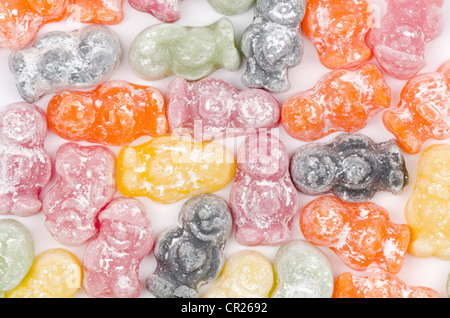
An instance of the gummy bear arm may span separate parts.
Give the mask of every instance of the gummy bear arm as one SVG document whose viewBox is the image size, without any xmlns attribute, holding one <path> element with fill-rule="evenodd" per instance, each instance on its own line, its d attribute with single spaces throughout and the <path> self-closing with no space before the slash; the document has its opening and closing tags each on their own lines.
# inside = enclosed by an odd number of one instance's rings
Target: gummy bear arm
<svg viewBox="0 0 450 318">
<path fill-rule="evenodd" d="M 259 29 L 254 26 L 250 25 L 244 32 L 242 36 L 241 43 L 241 51 L 243 55 L 249 57 L 249 56 L 253 56 L 254 52 L 253 47 L 253 42 L 256 36 L 258 35 Z"/>
<path fill-rule="evenodd" d="M 223 253 L 222 249 L 218 248 L 214 248 L 211 252 L 211 254 L 210 258 L 216 262 L 211 262 L 209 269 L 204 278 L 204 281 L 210 281 L 216 278 L 220 273 L 222 269 L 224 262 Z"/>
<path fill-rule="evenodd" d="M 167 230 L 161 235 L 156 247 L 154 251 L 156 259 L 162 260 L 166 259 L 166 255 L 169 251 L 171 248 L 173 242 L 183 236 L 183 228 L 179 227 L 175 227 Z"/>
<path fill-rule="evenodd" d="M 290 55 L 289 57 L 288 64 L 289 67 L 293 67 L 297 65 L 301 60 L 303 55 L 303 43 L 301 38 L 298 34 L 294 34 L 293 37 L 293 51 Z"/>
</svg>

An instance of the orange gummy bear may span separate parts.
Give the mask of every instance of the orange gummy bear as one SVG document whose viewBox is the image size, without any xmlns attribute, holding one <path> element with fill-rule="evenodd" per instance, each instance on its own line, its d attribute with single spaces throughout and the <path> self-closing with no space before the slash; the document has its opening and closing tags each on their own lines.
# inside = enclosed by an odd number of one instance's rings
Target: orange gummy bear
<svg viewBox="0 0 450 318">
<path fill-rule="evenodd" d="M 87 92 L 79 91 L 64 91 L 54 96 L 50 101 L 47 108 L 47 117 L 49 126 L 56 134 L 65 139 L 73 141 L 85 141 L 112 146 L 127 145 L 142 136 L 146 135 L 152 137 L 160 136 L 166 133 L 168 129 L 168 124 L 165 113 L 164 102 L 164 97 L 159 91 L 152 87 L 136 85 L 123 81 L 110 81 L 99 86 L 92 91 Z"/>
<path fill-rule="evenodd" d="M 85 23 L 103 24 L 107 24 L 111 25 L 120 23 L 123 19 L 124 15 L 122 10 L 123 0 L 72 0 L 73 3 L 68 7 L 67 12 L 68 14 L 72 15 L 75 20 Z"/>
<path fill-rule="evenodd" d="M 362 277 L 356 276 L 349 272 L 345 272 L 336 279 L 334 287 L 333 298 L 441 298 L 440 294 L 436 291 L 430 288 L 421 286 L 408 286 L 400 279 L 394 275 L 386 272 L 376 272 L 371 274 L 367 277 Z"/>
<path fill-rule="evenodd" d="M 405 255 L 410 241 L 410 230 L 407 224 L 396 224 L 391 222 L 387 210 L 371 202 L 357 203 L 347 203 L 331 196 L 324 196 L 310 202 L 300 213 L 300 226 L 305 239 L 314 244 L 328 247 L 337 254 L 340 259 L 349 267 L 356 270 L 365 270 L 373 268 L 380 268 L 391 273 L 399 272 L 403 264 Z"/>
<path fill-rule="evenodd" d="M 435 72 L 416 75 L 407 82 L 401 93 L 399 105 L 396 109 L 386 111 L 383 115 L 383 120 L 384 124 L 389 131 L 393 133 L 402 149 L 411 154 L 415 154 L 419 152 L 424 142 L 431 138 L 439 140 L 450 138 L 450 60 L 448 60 Z"/>
<path fill-rule="evenodd" d="M 389 107 L 391 100 L 391 89 L 385 81 L 381 72 L 377 67 L 371 64 L 366 64 L 353 71 L 349 70 L 335 70 L 328 73 L 311 89 L 297 94 L 288 99 L 283 105 L 281 114 L 283 126 L 291 137 L 304 141 L 314 141 L 336 131 L 354 132 L 364 128 L 369 118 L 379 112 Z"/>
<path fill-rule="evenodd" d="M 353 68 L 369 60 L 373 55 L 371 50 L 365 42 L 365 37 L 372 27 L 373 23 L 373 13 L 367 1 L 363 0 L 309 0 L 306 9 L 305 17 L 302 22 L 302 27 L 305 34 L 313 43 L 319 55 L 320 62 L 329 69 L 346 68 Z"/>
</svg>

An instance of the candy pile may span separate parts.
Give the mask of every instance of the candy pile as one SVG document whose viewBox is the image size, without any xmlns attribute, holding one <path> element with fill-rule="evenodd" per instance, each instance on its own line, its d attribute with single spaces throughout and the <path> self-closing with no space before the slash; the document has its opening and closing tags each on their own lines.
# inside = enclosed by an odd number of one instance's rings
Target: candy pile
<svg viewBox="0 0 450 318">
<path fill-rule="evenodd" d="M 421 72 L 427 67 L 425 47 L 442 33 L 445 18 L 443 0 L 385 0 L 385 12 L 369 0 L 204 0 L 204 6 L 220 17 L 207 24 L 185 25 L 183 18 L 190 1 L 174 0 L 6 0 L 0 3 L 0 52 L 9 52 L 5 62 L 16 85 L 17 102 L 0 107 L 0 268 L 0 298 L 80 297 L 105 298 L 157 297 L 162 298 L 431 298 L 450 297 L 450 124 L 450 54 L 435 71 Z M 417 286 L 401 278 L 402 270 L 411 258 L 434 258 L 448 266 L 439 291 L 427 286 Z M 127 46 L 115 28 L 127 20 L 127 12 L 138 13 L 148 19 Z M 301 90 L 293 71 L 311 61 L 325 71 L 309 89 Z M 371 202 L 381 193 L 387 197 L 405 196 L 401 218 L 387 204 Z M 56 25 L 70 19 L 81 25 L 75 30 L 42 32 L 46 23 Z M 33 223 L 45 229 L 54 247 L 42 250 Z M 363 129 L 378 122 L 388 140 L 368 137 Z M 252 19 L 239 32 L 233 23 L 251 15 Z M 131 78 L 114 78 L 123 67 L 136 76 Z M 176 210 L 177 220 L 163 214 L 165 206 Z M 54 154 L 48 143 L 50 137 L 60 142 Z M 161 231 L 153 226 L 163 219 L 170 222 Z M 229 140 L 238 143 L 235 150 L 226 145 Z M 400 90 L 389 83 L 404 81 Z M 417 159 L 416 167 L 409 165 L 411 157 Z M 397 93 L 399 98 L 398 106 L 393 105 Z"/>
</svg>

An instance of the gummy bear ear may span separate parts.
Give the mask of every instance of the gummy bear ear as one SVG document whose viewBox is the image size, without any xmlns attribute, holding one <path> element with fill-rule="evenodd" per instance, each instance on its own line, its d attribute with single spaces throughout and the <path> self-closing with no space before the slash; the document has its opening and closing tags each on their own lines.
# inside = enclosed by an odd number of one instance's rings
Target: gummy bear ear
<svg viewBox="0 0 450 318">
<path fill-rule="evenodd" d="M 62 16 L 66 9 L 69 4 L 69 0 L 59 0 L 55 1 L 51 0 L 27 0 L 32 9 L 40 15 L 45 20 L 50 19 L 50 20 L 59 18 L 57 16 Z"/>
</svg>

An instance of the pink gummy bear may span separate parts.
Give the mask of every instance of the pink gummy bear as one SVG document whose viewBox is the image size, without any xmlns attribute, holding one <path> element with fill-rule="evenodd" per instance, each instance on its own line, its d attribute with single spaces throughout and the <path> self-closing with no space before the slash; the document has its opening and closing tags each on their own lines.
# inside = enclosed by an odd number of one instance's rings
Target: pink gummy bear
<svg viewBox="0 0 450 318">
<path fill-rule="evenodd" d="M 115 156 L 109 149 L 103 146 L 82 146 L 75 143 L 66 143 L 58 149 L 55 160 L 55 167 L 59 177 L 57 183 L 52 187 L 44 198 L 43 205 L 43 211 L 45 215 L 45 226 L 53 237 L 62 244 L 69 246 L 76 246 L 84 244 L 98 233 L 97 214 L 112 198 L 115 192 Z"/>
<path fill-rule="evenodd" d="M 184 0 L 129 0 L 130 5 L 137 10 L 149 13 L 156 17 L 159 20 L 166 23 L 171 23 L 175 22 L 180 19 L 180 13 L 179 4 Z"/>
<path fill-rule="evenodd" d="M 367 43 L 373 51 L 375 57 L 383 69 L 392 76 L 399 79 L 408 79 L 414 75 L 427 64 L 424 56 L 426 43 L 438 37 L 442 31 L 443 27 L 443 16 L 441 8 L 443 5 L 443 0 L 386 0 L 388 7 L 387 13 L 381 20 L 379 26 L 374 26 L 368 35 L 367 39 Z"/>
<path fill-rule="evenodd" d="M 241 91 L 221 79 L 207 78 L 189 85 L 184 78 L 177 78 L 170 83 L 166 94 L 167 104 L 167 114 L 171 133 L 179 135 L 188 134 L 194 137 L 195 141 L 207 141 L 217 138 L 246 135 L 262 128 L 269 129 L 277 126 L 280 119 L 280 106 L 277 100 L 269 93 L 260 89 L 249 89 Z"/>
<path fill-rule="evenodd" d="M 99 232 L 95 239 L 89 242 L 84 252 L 83 267 L 84 276 L 83 283 L 83 288 L 87 295 L 95 297 L 136 298 L 140 296 L 142 289 L 142 284 L 139 278 L 139 267 L 144 257 L 152 251 L 154 244 L 154 238 L 150 220 L 147 216 L 145 208 L 141 202 L 133 198 L 119 197 L 114 199 L 98 214 Z"/>
<path fill-rule="evenodd" d="M 19 216 L 29 216 L 38 213 L 41 209 L 42 204 L 39 198 L 40 192 L 50 179 L 52 171 L 52 165 L 50 157 L 44 148 L 44 143 L 47 133 L 47 125 L 45 113 L 38 107 L 34 105 L 26 103 L 15 103 L 2 108 L 0 112 L 0 134 L 2 137 L 0 143 L 0 167 L 1 171 L 0 178 L 0 214 L 13 214 Z"/>
<path fill-rule="evenodd" d="M 299 207 L 297 191 L 290 178 L 289 169 L 289 158 L 285 147 L 280 140 L 269 133 L 262 132 L 246 137 L 245 143 L 239 148 L 237 155 L 237 166 L 235 176 L 235 180 L 230 192 L 229 203 L 234 219 L 236 240 L 241 244 L 250 246 L 261 245 L 279 245 L 291 240 L 291 227 L 293 218 Z"/>
</svg>

